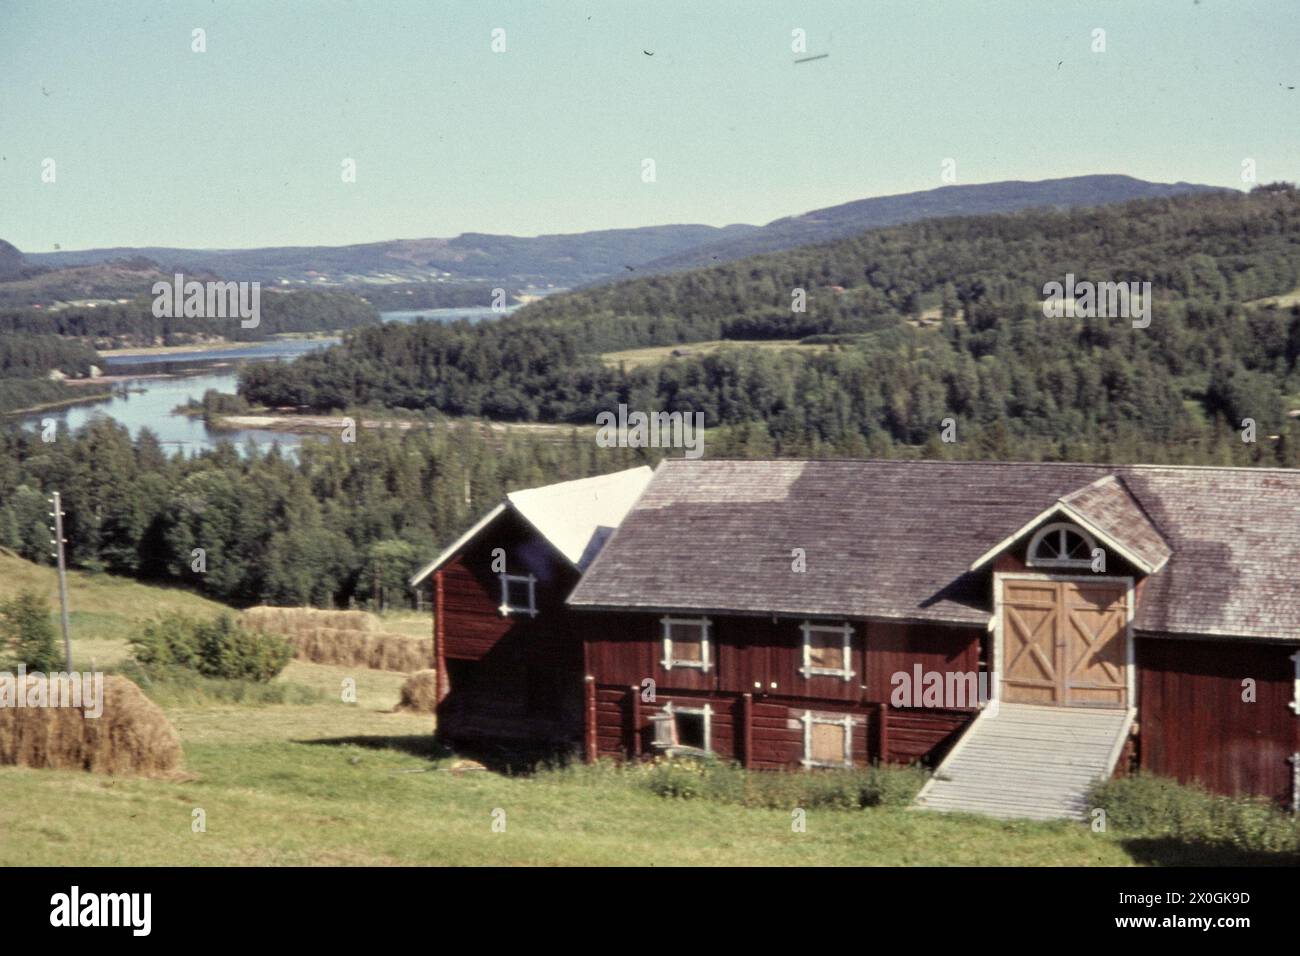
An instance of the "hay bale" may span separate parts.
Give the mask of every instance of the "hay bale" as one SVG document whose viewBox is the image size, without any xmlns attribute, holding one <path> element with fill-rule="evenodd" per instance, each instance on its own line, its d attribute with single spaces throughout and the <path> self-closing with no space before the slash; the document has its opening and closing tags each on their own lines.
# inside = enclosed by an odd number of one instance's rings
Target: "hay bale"
<svg viewBox="0 0 1300 956">
<path fill-rule="evenodd" d="M 320 628 L 339 630 L 368 632 L 377 630 L 378 620 L 375 615 L 362 611 L 335 611 L 310 608 L 292 608 L 260 606 L 246 610 L 242 617 L 245 624 L 250 628 L 287 637 L 295 633 L 308 632 Z"/>
<path fill-rule="evenodd" d="M 102 714 L 98 717 L 87 716 L 84 708 L 64 707 L 0 707 L 0 763 L 40 768 L 79 769 L 108 774 L 162 775 L 178 769 L 182 754 L 179 737 L 163 713 L 133 682 L 116 674 L 104 677 Z M 28 687 L 40 678 L 28 674 L 20 691 L 26 696 Z"/>
<path fill-rule="evenodd" d="M 400 634 L 380 632 L 369 636 L 366 667 L 375 669 L 404 672 L 411 672 L 428 668 L 433 662 L 433 639 L 419 639 Z"/>
<path fill-rule="evenodd" d="M 429 667 L 433 660 L 433 643 L 431 639 L 420 639 L 378 630 L 378 619 L 370 613 L 357 611 L 323 611 L 307 608 L 255 607 L 244 612 L 242 622 L 251 629 L 284 637 L 290 644 L 297 659 L 317 663 L 364 667 L 370 669 L 409 672 Z"/>
<path fill-rule="evenodd" d="M 409 676 L 401 688 L 400 699 L 394 711 L 406 711 L 423 714 L 433 714 L 436 710 L 436 698 L 437 692 L 436 671 L 431 669 L 417 670 Z"/>
</svg>

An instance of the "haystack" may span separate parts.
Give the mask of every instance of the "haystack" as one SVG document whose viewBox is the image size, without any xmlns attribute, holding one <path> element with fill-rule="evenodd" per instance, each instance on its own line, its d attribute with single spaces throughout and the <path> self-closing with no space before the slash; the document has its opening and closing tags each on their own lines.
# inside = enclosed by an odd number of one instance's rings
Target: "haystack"
<svg viewBox="0 0 1300 956">
<path fill-rule="evenodd" d="M 433 643 L 431 639 L 420 639 L 378 630 L 378 620 L 374 615 L 358 611 L 326 611 L 307 608 L 255 607 L 244 612 L 243 623 L 251 629 L 281 636 L 290 642 L 297 659 L 318 663 L 348 665 L 388 671 L 409 672 L 428 667 L 433 660 Z"/>
<path fill-rule="evenodd" d="M 104 678 L 102 712 L 99 717 L 88 716 L 82 707 L 0 707 L 0 763 L 40 768 L 79 769 L 108 774 L 161 775 L 178 769 L 182 755 L 179 737 L 161 709 L 144 695 L 138 686 L 124 677 L 110 674 Z M 26 695 L 33 682 L 43 679 L 27 674 L 20 692 Z"/>
<path fill-rule="evenodd" d="M 409 676 L 401 688 L 400 701 L 394 710 L 425 714 L 432 714 L 436 713 L 437 694 L 436 671 L 431 669 L 417 670 Z"/>
</svg>

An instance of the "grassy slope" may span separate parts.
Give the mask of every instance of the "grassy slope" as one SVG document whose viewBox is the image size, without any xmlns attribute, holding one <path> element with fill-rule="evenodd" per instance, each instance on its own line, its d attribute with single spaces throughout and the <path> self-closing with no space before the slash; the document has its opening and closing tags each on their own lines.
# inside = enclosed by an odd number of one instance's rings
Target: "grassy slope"
<svg viewBox="0 0 1300 956">
<path fill-rule="evenodd" d="M 713 352 L 725 347 L 751 347 L 769 350 L 791 350 L 813 354 L 827 350 L 828 346 L 821 344 L 803 344 L 794 341 L 780 340 L 710 340 L 673 345 L 638 348 L 604 353 L 600 357 L 608 367 L 617 367 L 621 364 L 630 369 L 674 359 L 673 352 L 680 350 L 694 358 Z"/>
<path fill-rule="evenodd" d="M 182 612 L 198 616 L 214 615 L 223 609 L 223 605 L 182 589 L 144 585 L 124 578 L 70 571 L 68 575 L 70 618 L 75 666 L 110 667 L 126 657 L 126 638 L 142 623 L 163 612 Z M 0 600 L 7 600 L 23 590 L 33 590 L 49 596 L 52 609 L 57 609 L 58 594 L 57 573 L 53 567 L 32 564 L 0 548 Z"/>
<path fill-rule="evenodd" d="M 792 833 L 789 812 L 662 799 L 615 772 L 509 778 L 486 772 L 448 773 L 450 759 L 433 751 L 430 717 L 391 712 L 404 675 L 294 661 L 279 679 L 320 689 L 325 695 L 313 703 L 267 705 L 199 704 L 159 695 L 165 710 L 182 737 L 189 780 L 117 779 L 77 772 L 0 767 L 0 864 L 102 865 L 305 864 L 584 864 L 607 865 L 739 864 L 1124 865 L 1134 862 L 1123 842 L 1076 824 L 1021 824 L 891 809 L 859 811 L 809 810 L 807 833 Z M 164 608 L 213 613 L 221 606 L 180 590 L 154 588 L 115 578 L 72 574 L 73 621 L 76 657 L 95 656 L 100 664 L 125 657 L 124 638 L 141 620 Z M 54 593 L 54 572 L 0 554 L 0 598 L 30 585 Z M 384 626 L 427 633 L 427 622 L 409 613 Z M 356 680 L 358 704 L 343 704 L 339 690 L 348 676 Z M 206 811 L 207 833 L 191 833 L 192 809 Z M 507 832 L 491 832 L 492 812 L 506 810 Z"/>
</svg>

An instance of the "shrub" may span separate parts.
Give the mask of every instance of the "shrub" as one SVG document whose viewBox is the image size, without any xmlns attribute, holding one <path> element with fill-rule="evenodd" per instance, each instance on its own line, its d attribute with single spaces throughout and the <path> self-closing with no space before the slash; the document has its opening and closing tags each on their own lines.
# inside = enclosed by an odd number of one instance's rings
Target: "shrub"
<svg viewBox="0 0 1300 956">
<path fill-rule="evenodd" d="M 1211 794 L 1198 787 L 1182 785 L 1171 779 L 1148 774 L 1102 782 L 1091 793 L 1092 806 L 1105 809 L 1108 826 L 1115 831 L 1153 837 L 1166 837 L 1214 846 L 1230 846 L 1240 850 L 1274 853 L 1300 853 L 1300 822 L 1259 798 L 1235 798 Z"/>
<path fill-rule="evenodd" d="M 0 603 L 0 661 L 15 668 L 21 664 L 31 671 L 49 672 L 59 669 L 60 663 L 48 602 L 35 592 L 23 591 L 10 601 Z"/>
<path fill-rule="evenodd" d="M 851 810 L 876 806 L 905 806 L 911 802 L 924 783 L 925 772 L 917 768 L 875 766 L 861 769 L 802 772 L 749 771 L 735 764 L 704 758 L 656 760 L 642 771 L 641 784 L 652 792 L 664 797 L 708 800 L 751 807 L 780 808 L 801 807 Z"/>
<path fill-rule="evenodd" d="M 169 614 L 147 625 L 141 635 L 132 639 L 134 658 L 148 674 L 160 674 L 174 668 L 190 669 L 206 677 L 268 682 L 279 674 L 293 655 L 289 644 L 281 638 L 244 629 L 227 613 L 210 620 L 199 620 L 179 614 Z"/>
<path fill-rule="evenodd" d="M 122 675 L 137 683 L 152 701 L 164 707 L 189 707 L 225 704 L 256 706 L 285 704 L 306 705 L 321 703 L 331 698 L 321 689 L 286 681 L 269 683 L 240 679 L 207 677 L 192 669 L 173 666 L 147 668 L 134 661 L 127 661 L 121 670 Z"/>
</svg>

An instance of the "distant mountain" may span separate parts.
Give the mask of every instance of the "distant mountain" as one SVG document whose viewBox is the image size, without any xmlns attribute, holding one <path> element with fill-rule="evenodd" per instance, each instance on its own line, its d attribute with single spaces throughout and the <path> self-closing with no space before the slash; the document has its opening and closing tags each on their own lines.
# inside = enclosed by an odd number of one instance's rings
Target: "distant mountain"
<svg viewBox="0 0 1300 956">
<path fill-rule="evenodd" d="M 846 237 L 872 229 L 934 217 L 1012 212 L 1031 207 L 1077 207 L 1216 190 L 1212 186 L 1152 183 L 1121 175 L 1098 175 L 1032 182 L 1014 181 L 964 186 L 947 186 L 927 191 L 866 199 L 779 219 L 761 227 L 739 224 L 722 227 L 682 224 L 528 237 L 468 233 L 452 238 L 411 239 L 333 247 L 277 247 L 243 250 L 208 250 L 155 247 L 28 253 L 27 264 L 60 268 L 142 257 L 157 263 L 164 272 L 212 273 L 229 279 L 343 285 L 377 281 L 498 283 L 515 288 L 528 285 L 570 287 L 626 276 L 691 268 Z"/>
<path fill-rule="evenodd" d="M 24 255 L 15 247 L 4 240 L 0 240 L 0 281 L 8 281 L 22 277 L 27 264 Z"/>
<path fill-rule="evenodd" d="M 451 239 L 436 238 L 392 241 L 335 247 L 278 247 L 243 250 L 204 250 L 158 247 L 102 249 L 28 254 L 29 260 L 45 266 L 64 267 L 139 256 L 154 260 L 166 271 L 196 272 L 208 271 L 231 279 L 345 284 L 385 278 L 418 281 L 443 279 L 563 286 L 579 284 L 622 273 L 643 263 L 712 241 L 738 236 L 757 227 L 742 225 L 718 227 L 686 224 L 527 237 L 466 233 Z"/>
<path fill-rule="evenodd" d="M 1168 197 L 1182 194 L 1227 191 L 1217 187 L 1180 182 L 1171 184 L 1149 182 L 1122 175 L 1091 175 L 1031 182 L 1007 181 L 986 184 L 946 186 L 924 191 L 860 200 L 777 220 L 745 234 L 706 244 L 649 262 L 637 271 L 644 273 L 673 271 L 732 261 L 752 255 L 840 239 L 873 229 L 931 218 L 1007 213 L 1035 207 L 1067 208 L 1105 205 L 1138 199 Z"/>
</svg>

